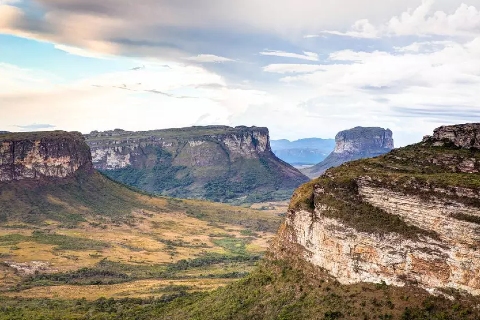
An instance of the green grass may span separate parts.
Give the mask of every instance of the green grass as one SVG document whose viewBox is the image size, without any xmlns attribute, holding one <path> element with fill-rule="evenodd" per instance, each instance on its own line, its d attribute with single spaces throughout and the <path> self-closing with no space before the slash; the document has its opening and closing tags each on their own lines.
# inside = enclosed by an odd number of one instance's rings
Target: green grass
<svg viewBox="0 0 480 320">
<path fill-rule="evenodd" d="M 35 242 L 40 244 L 53 245 L 56 250 L 70 250 L 74 251 L 95 250 L 101 250 L 109 247 L 110 245 L 105 242 L 81 238 L 73 237 L 51 233 L 47 233 L 39 231 L 34 231 L 31 236 L 26 236 L 18 234 L 13 234 L 0 237 L 0 245 L 16 245 L 23 242 Z"/>
<path fill-rule="evenodd" d="M 81 268 L 75 271 L 44 274 L 36 274 L 25 278 L 12 290 L 19 291 L 38 286 L 77 285 L 109 285 L 147 279 L 188 279 L 193 277 L 182 274 L 186 271 L 191 272 L 197 270 L 204 270 L 205 274 L 199 278 L 240 278 L 247 274 L 240 271 L 216 274 L 208 272 L 213 266 L 222 265 L 220 266 L 237 265 L 252 266 L 262 257 L 259 255 L 249 254 L 244 251 L 239 252 L 231 252 L 228 254 L 207 253 L 197 258 L 180 260 L 174 263 L 164 264 L 138 264 L 115 262 L 104 258 L 93 267 L 87 268 Z"/>
<path fill-rule="evenodd" d="M 267 320 L 290 319 L 342 319 L 346 320 L 371 319 L 414 320 L 477 320 L 480 316 L 480 312 L 476 306 L 479 302 L 477 298 L 453 292 L 448 293 L 457 297 L 454 302 L 440 296 L 433 296 L 421 289 L 414 287 L 395 288 L 384 285 L 367 284 L 341 285 L 323 272 L 323 271 L 297 261 L 270 260 L 263 263 L 251 274 L 239 281 L 210 293 L 185 293 L 191 288 L 187 286 L 168 286 L 153 292 L 150 299 L 99 299 L 95 301 L 78 300 L 70 301 L 40 299 L 0 298 L 0 320 L 10 319 L 160 319 L 180 320 L 187 319 L 227 319 L 238 320 L 263 319 Z"/>
<path fill-rule="evenodd" d="M 339 167 L 328 170 L 326 174 L 301 186 L 295 191 L 290 204 L 290 210 L 304 210 L 313 211 L 316 205 L 325 205 L 329 208 L 324 211 L 325 215 L 335 218 L 360 231 L 379 233 L 396 232 L 408 238 L 416 238 L 419 234 L 437 238 L 437 234 L 407 224 L 399 217 L 365 203 L 358 193 L 358 181 L 362 178 L 369 177 L 369 184 L 377 188 L 382 188 L 426 199 L 440 199 L 446 202 L 453 201 L 480 208 L 480 200 L 476 197 L 466 197 L 457 193 L 458 188 L 480 189 L 480 176 L 476 174 L 458 172 L 461 164 L 465 159 L 476 159 L 477 165 L 480 164 L 480 151 L 467 150 L 451 147 L 434 147 L 429 144 L 418 144 L 394 150 L 387 154 L 376 158 L 359 160 L 347 163 Z M 477 217 L 458 214 L 457 219 L 478 223 Z M 315 187 L 324 191 L 314 194 Z M 438 187 L 449 192 L 438 192 Z"/>
<path fill-rule="evenodd" d="M 252 128 L 242 127 L 232 128 L 220 126 L 212 126 L 150 131 L 146 132 L 127 132 L 117 131 L 113 136 L 105 136 L 87 135 L 87 142 L 94 143 L 91 148 L 102 148 L 102 145 L 110 145 L 114 139 L 116 147 L 123 145 L 129 148 L 135 148 L 139 141 L 147 142 L 142 147 L 142 153 L 138 155 L 132 161 L 133 165 L 125 168 L 104 171 L 103 173 L 116 180 L 142 190 L 155 194 L 179 198 L 202 199 L 219 202 L 238 204 L 262 202 L 276 200 L 287 200 L 291 195 L 294 189 L 309 179 L 275 157 L 272 152 L 259 153 L 258 158 L 251 159 L 233 154 L 231 150 L 225 146 L 223 140 L 233 137 L 244 137 L 252 135 Z M 151 137 L 156 137 L 168 143 L 169 147 L 165 147 L 151 142 Z M 201 153 L 197 148 L 190 145 L 191 140 L 203 142 Z M 265 128 L 255 128 L 256 132 L 260 131 L 267 136 L 269 131 Z M 199 162 L 209 164 L 191 164 Z M 194 160 L 191 155 L 196 155 Z"/>
</svg>

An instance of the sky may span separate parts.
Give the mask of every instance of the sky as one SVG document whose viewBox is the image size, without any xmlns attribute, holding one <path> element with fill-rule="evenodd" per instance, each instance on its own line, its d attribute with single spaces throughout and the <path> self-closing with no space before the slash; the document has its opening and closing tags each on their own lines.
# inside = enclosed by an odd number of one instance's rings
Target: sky
<svg viewBox="0 0 480 320">
<path fill-rule="evenodd" d="M 357 126 L 378 126 L 392 129 L 397 146 L 415 143 L 441 125 L 480 121 L 480 0 L 261 0 L 0 0 L 0 131 L 74 130 L 84 132 L 121 128 L 127 130 L 144 130 L 214 124 L 234 126 L 241 125 L 269 127 L 272 139 L 295 139 L 311 137 L 332 138 L 339 131 Z"/>
</svg>

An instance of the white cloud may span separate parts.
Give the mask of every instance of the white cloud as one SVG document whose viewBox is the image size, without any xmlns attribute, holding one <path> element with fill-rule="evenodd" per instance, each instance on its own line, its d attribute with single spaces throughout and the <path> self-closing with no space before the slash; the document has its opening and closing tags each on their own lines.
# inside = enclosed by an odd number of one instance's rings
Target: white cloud
<svg viewBox="0 0 480 320">
<path fill-rule="evenodd" d="M 381 36 L 474 36 L 480 34 L 480 11 L 474 6 L 469 6 L 463 3 L 459 5 L 454 12 L 449 14 L 441 10 L 433 11 L 433 7 L 436 2 L 435 0 L 422 0 L 422 3 L 414 10 L 405 11 L 401 15 L 392 17 L 386 24 L 374 25 L 367 19 L 358 20 L 347 32 L 333 31 L 323 31 L 322 33 L 338 35 L 359 38 L 377 38 Z"/>
<path fill-rule="evenodd" d="M 310 73 L 316 71 L 322 70 L 324 68 L 322 65 L 300 64 L 271 64 L 264 67 L 263 66 L 263 71 L 267 72 L 283 74 L 288 73 Z"/>
<path fill-rule="evenodd" d="M 217 63 L 230 62 L 235 61 L 235 60 L 224 57 L 219 56 L 210 54 L 202 54 L 195 56 L 186 58 L 186 60 L 203 63 Z"/>
<path fill-rule="evenodd" d="M 250 106 L 268 103 L 271 99 L 270 95 L 263 91 L 246 88 L 230 88 L 222 77 L 200 67 L 171 63 L 166 66 L 142 60 L 145 67 L 119 72 L 109 73 L 60 85 L 51 77 L 7 64 L 0 64 L 0 99 L 4 116 L 0 117 L 0 126 L 6 130 L 15 131 L 19 128 L 27 130 L 32 123 L 48 123 L 60 129 L 86 132 L 97 129 L 106 129 L 119 127 L 132 130 L 144 130 L 160 128 L 188 126 L 195 124 L 205 113 L 216 115 L 207 119 L 217 123 L 228 124 L 233 115 L 243 112 Z"/>
<path fill-rule="evenodd" d="M 55 44 L 54 47 L 59 50 L 63 51 L 70 54 L 89 58 L 106 59 L 112 57 L 110 56 L 105 54 L 101 54 L 94 51 L 82 49 L 82 48 L 75 47 L 64 45 L 59 44 Z"/>
<path fill-rule="evenodd" d="M 318 54 L 311 52 L 303 52 L 303 54 L 292 53 L 283 51 L 267 50 L 269 51 L 264 51 L 259 53 L 262 55 L 269 56 L 275 56 L 279 57 L 292 58 L 311 61 L 319 61 Z"/>
<path fill-rule="evenodd" d="M 371 39 L 379 37 L 379 32 L 375 26 L 370 23 L 367 19 L 363 19 L 355 22 L 350 31 L 345 32 L 333 31 L 324 31 L 321 33 L 343 36 L 358 38 L 371 38 Z"/>
</svg>

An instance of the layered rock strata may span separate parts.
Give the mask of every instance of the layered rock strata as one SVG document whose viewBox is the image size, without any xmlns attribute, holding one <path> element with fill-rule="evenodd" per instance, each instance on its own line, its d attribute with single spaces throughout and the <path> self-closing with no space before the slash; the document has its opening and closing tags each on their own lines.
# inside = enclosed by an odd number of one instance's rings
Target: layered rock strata
<svg viewBox="0 0 480 320">
<path fill-rule="evenodd" d="M 308 262 L 323 268 L 344 284 L 363 282 L 385 283 L 398 286 L 417 285 L 433 292 L 449 288 L 467 292 L 474 295 L 480 295 L 480 177 L 478 173 L 480 162 L 480 153 L 476 138 L 480 132 L 480 125 L 470 124 L 461 126 L 443 127 L 436 130 L 433 136 L 425 138 L 422 143 L 395 150 L 383 156 L 356 161 L 327 171 L 323 176 L 301 187 L 295 192 L 287 218 L 281 229 L 275 251 L 276 256 L 298 255 Z"/>
<path fill-rule="evenodd" d="M 356 127 L 352 129 L 339 132 L 335 138 L 336 145 L 334 151 L 323 161 L 312 167 L 302 170 L 303 173 L 312 178 L 316 178 L 330 168 L 338 166 L 346 162 L 359 159 L 375 157 L 386 153 L 394 148 L 393 134 L 391 130 L 375 127 Z"/>
<path fill-rule="evenodd" d="M 76 132 L 68 132 L 57 131 L 53 132 L 23 133 L 11 133 L 0 135 L 0 181 L 4 182 L 18 180 L 39 180 L 45 178 L 64 178 L 73 174 L 82 167 L 88 169 L 92 167 L 90 151 L 82 135 Z"/>
<path fill-rule="evenodd" d="M 249 197 L 251 201 L 271 199 L 277 197 L 271 193 L 281 194 L 288 198 L 296 187 L 309 179 L 291 166 L 277 158 L 271 150 L 268 129 L 255 127 L 239 127 L 209 126 L 139 132 L 118 131 L 96 132 L 86 135 L 87 143 L 91 146 L 94 166 L 114 179 L 149 192 L 179 197 L 202 198 L 218 201 L 227 201 Z"/>
</svg>

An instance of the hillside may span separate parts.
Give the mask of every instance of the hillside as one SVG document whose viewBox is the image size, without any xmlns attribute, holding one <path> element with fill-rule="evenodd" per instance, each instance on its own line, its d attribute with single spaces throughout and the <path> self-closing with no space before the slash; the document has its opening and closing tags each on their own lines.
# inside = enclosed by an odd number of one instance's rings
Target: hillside
<svg viewBox="0 0 480 320">
<path fill-rule="evenodd" d="M 88 146 L 80 133 L 50 132 L 0 135 L 0 170 L 1 174 L 0 187 L 0 309 L 11 298 L 97 299 L 105 296 L 118 298 L 185 295 L 188 291 L 208 291 L 227 284 L 251 271 L 266 249 L 268 242 L 280 224 L 281 218 L 275 211 L 255 210 L 195 200 L 181 200 L 153 196 L 130 189 L 93 170 Z"/>
<path fill-rule="evenodd" d="M 271 140 L 271 147 L 276 156 L 289 164 L 298 166 L 303 165 L 311 165 L 316 164 L 324 160 L 331 152 L 335 146 L 335 140 L 331 139 L 309 138 L 293 141 L 285 140 Z"/>
<path fill-rule="evenodd" d="M 394 143 L 392 136 L 392 132 L 388 129 L 373 127 L 355 127 L 355 128 L 339 132 L 336 136 L 335 141 L 336 145 L 334 151 L 329 154 L 323 161 L 310 168 L 303 169 L 302 172 L 311 178 L 316 178 L 330 168 L 338 166 L 346 162 L 367 158 L 375 157 L 386 153 L 393 149 Z"/>
<path fill-rule="evenodd" d="M 52 300 L 3 298 L 2 303 L 6 311 L 0 319 L 30 319 L 53 318 L 60 312 L 72 319 L 82 319 L 88 316 L 100 319 L 130 319 L 136 317 L 147 319 L 322 319 L 476 320 L 480 318 L 479 303 L 480 273 L 478 228 L 480 213 L 480 124 L 440 127 L 433 135 L 414 145 L 394 150 L 383 156 L 351 162 L 329 170 L 319 178 L 298 188 L 291 201 L 288 214 L 265 258 L 244 278 L 212 292 L 202 292 L 197 288 L 182 295 L 134 300 L 122 299 L 74 300 Z"/>
<path fill-rule="evenodd" d="M 94 167 L 115 180 L 148 192 L 176 197 L 206 199 L 220 202 L 249 203 L 273 200 L 284 200 L 289 198 L 294 189 L 302 183 L 308 181 L 308 178 L 286 163 L 277 158 L 271 150 L 268 129 L 260 128 L 211 126 L 138 132 L 130 132 L 119 130 L 104 132 L 93 132 L 85 137 L 91 149 Z"/>
</svg>

